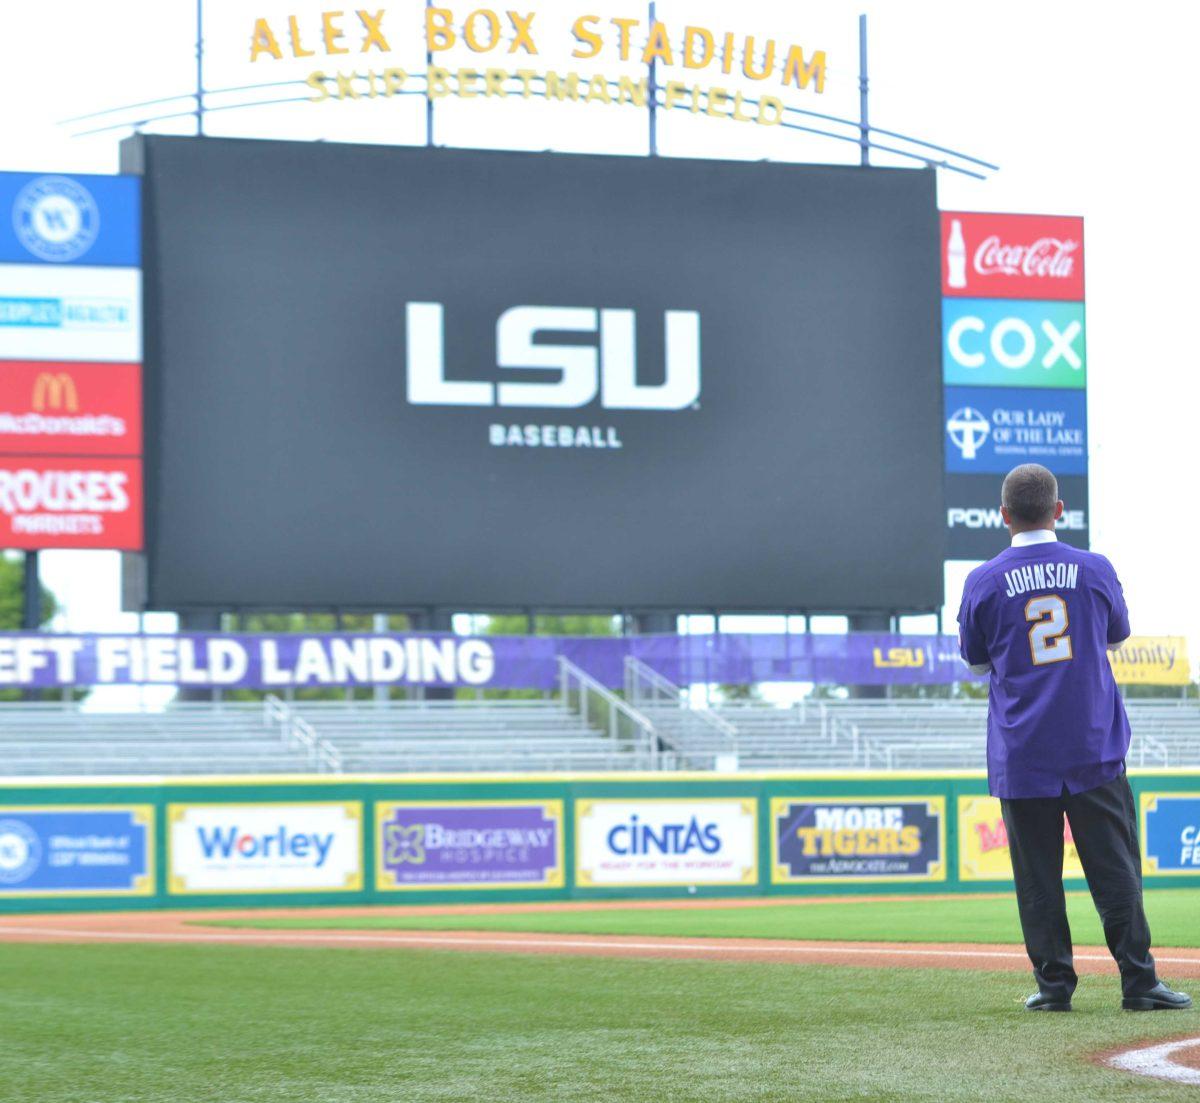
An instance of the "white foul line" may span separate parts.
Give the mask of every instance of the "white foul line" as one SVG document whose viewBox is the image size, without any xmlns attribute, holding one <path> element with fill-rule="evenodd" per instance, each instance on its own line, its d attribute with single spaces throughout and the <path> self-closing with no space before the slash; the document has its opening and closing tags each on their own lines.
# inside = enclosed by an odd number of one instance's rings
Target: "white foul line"
<svg viewBox="0 0 1200 1103">
<path fill-rule="evenodd" d="M 1200 1070 L 1175 1063 L 1170 1057 L 1176 1051 L 1200 1045 L 1200 1036 L 1148 1047 L 1126 1051 L 1109 1059 L 1109 1064 L 1116 1068 L 1139 1074 L 1181 1083 L 1200 1085 Z"/>
<path fill-rule="evenodd" d="M 314 941 L 350 944 L 488 946 L 519 950 L 524 947 L 593 950 L 633 950 L 702 953 L 745 954 L 777 953 L 786 954 L 841 955 L 1026 960 L 1026 954 L 1015 951 L 979 950 L 955 950 L 930 948 L 835 945 L 753 945 L 718 942 L 694 943 L 675 941 L 639 942 L 558 938 L 501 938 L 469 934 L 420 934 L 401 932 L 358 934 L 341 931 L 273 932 L 143 932 L 19 926 L 0 924 L 0 932 L 69 939 L 74 938 L 132 941 L 178 942 L 271 943 L 289 942 L 310 943 Z M 1156 957 L 1157 962 L 1169 964 L 1200 964 L 1198 956 L 1184 958 Z M 1083 961 L 1109 961 L 1108 954 L 1080 954 L 1075 959 Z"/>
</svg>

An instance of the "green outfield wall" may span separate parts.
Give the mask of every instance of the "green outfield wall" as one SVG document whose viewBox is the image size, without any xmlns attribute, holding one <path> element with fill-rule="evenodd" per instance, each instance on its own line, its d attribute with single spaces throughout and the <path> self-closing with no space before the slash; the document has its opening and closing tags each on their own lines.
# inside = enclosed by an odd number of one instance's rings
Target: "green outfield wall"
<svg viewBox="0 0 1200 1103">
<path fill-rule="evenodd" d="M 316 776 L 203 779 L 105 779 L 87 782 L 0 781 L 0 911 L 423 903 L 697 896 L 994 891 L 1011 883 L 1003 821 L 981 773 L 789 774 Z M 1141 825 L 1146 883 L 1158 887 L 1200 885 L 1200 769 L 1133 772 Z M 1071 887 L 1084 887 L 1082 867 L 1067 835 L 1064 872 Z"/>
</svg>

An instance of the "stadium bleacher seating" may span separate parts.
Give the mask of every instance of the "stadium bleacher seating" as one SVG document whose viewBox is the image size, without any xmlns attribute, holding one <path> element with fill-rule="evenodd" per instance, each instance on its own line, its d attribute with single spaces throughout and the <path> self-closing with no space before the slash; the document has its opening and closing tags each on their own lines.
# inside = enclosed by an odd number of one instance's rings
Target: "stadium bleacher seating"
<svg viewBox="0 0 1200 1103">
<path fill-rule="evenodd" d="M 705 708 L 647 666 L 630 659 L 624 696 L 619 698 L 567 663 L 556 695 L 530 699 L 285 701 L 178 703 L 153 711 L 102 712 L 80 703 L 0 703 L 0 776 L 153 775 L 506 771 L 515 772 L 649 770 L 826 770 L 981 769 L 984 763 L 986 702 L 971 700 L 803 700 L 785 708 L 754 700 L 728 701 Z M 1200 766 L 1200 701 L 1136 700 L 1127 703 L 1133 730 L 1130 765 L 1151 767 Z"/>
</svg>

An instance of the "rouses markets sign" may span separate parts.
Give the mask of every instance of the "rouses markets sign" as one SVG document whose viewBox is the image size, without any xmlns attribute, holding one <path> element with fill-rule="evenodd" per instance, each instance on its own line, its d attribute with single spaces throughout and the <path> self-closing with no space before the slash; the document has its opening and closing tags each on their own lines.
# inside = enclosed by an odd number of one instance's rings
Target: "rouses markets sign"
<svg viewBox="0 0 1200 1103">
<path fill-rule="evenodd" d="M 434 63 L 464 49 L 481 59 L 476 67 L 430 64 L 425 92 L 431 100 L 451 96 L 464 99 L 544 96 L 561 101 L 648 106 L 650 94 L 648 78 L 632 78 L 625 70 L 594 71 L 594 65 L 657 64 L 663 68 L 663 105 L 715 117 L 775 126 L 783 120 L 783 101 L 765 92 L 750 95 L 713 83 L 698 83 L 690 77 L 711 74 L 769 84 L 781 89 L 825 91 L 826 51 L 788 42 L 690 25 L 582 14 L 571 20 L 542 20 L 541 13 L 428 7 L 422 29 L 426 48 Z M 311 102 L 386 99 L 405 91 L 409 72 L 392 63 L 396 47 L 405 44 L 414 29 L 385 7 L 374 11 L 328 11 L 255 18 L 251 29 L 249 59 L 253 64 L 312 58 L 315 66 L 304 80 L 312 90 Z M 553 48 L 573 44 L 570 57 L 589 66 L 589 72 L 550 70 L 537 65 L 543 44 Z"/>
</svg>

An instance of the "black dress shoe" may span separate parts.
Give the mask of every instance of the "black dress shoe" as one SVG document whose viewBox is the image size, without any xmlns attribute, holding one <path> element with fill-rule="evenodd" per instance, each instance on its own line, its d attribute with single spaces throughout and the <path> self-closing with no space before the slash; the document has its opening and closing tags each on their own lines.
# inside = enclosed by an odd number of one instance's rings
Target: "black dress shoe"
<svg viewBox="0 0 1200 1103">
<path fill-rule="evenodd" d="M 1039 992 L 1030 996 L 1025 1002 L 1024 1007 L 1028 1011 L 1067 1012 L 1072 1010 L 1070 998 L 1064 999 L 1060 996 L 1053 996 Z"/>
<path fill-rule="evenodd" d="M 1167 984 L 1161 982 L 1154 987 L 1141 995 L 1124 997 L 1122 1001 L 1122 1009 L 1134 1011 L 1179 1010 L 1192 1008 L 1193 1004 L 1191 997 L 1186 994 L 1172 990 Z"/>
</svg>

